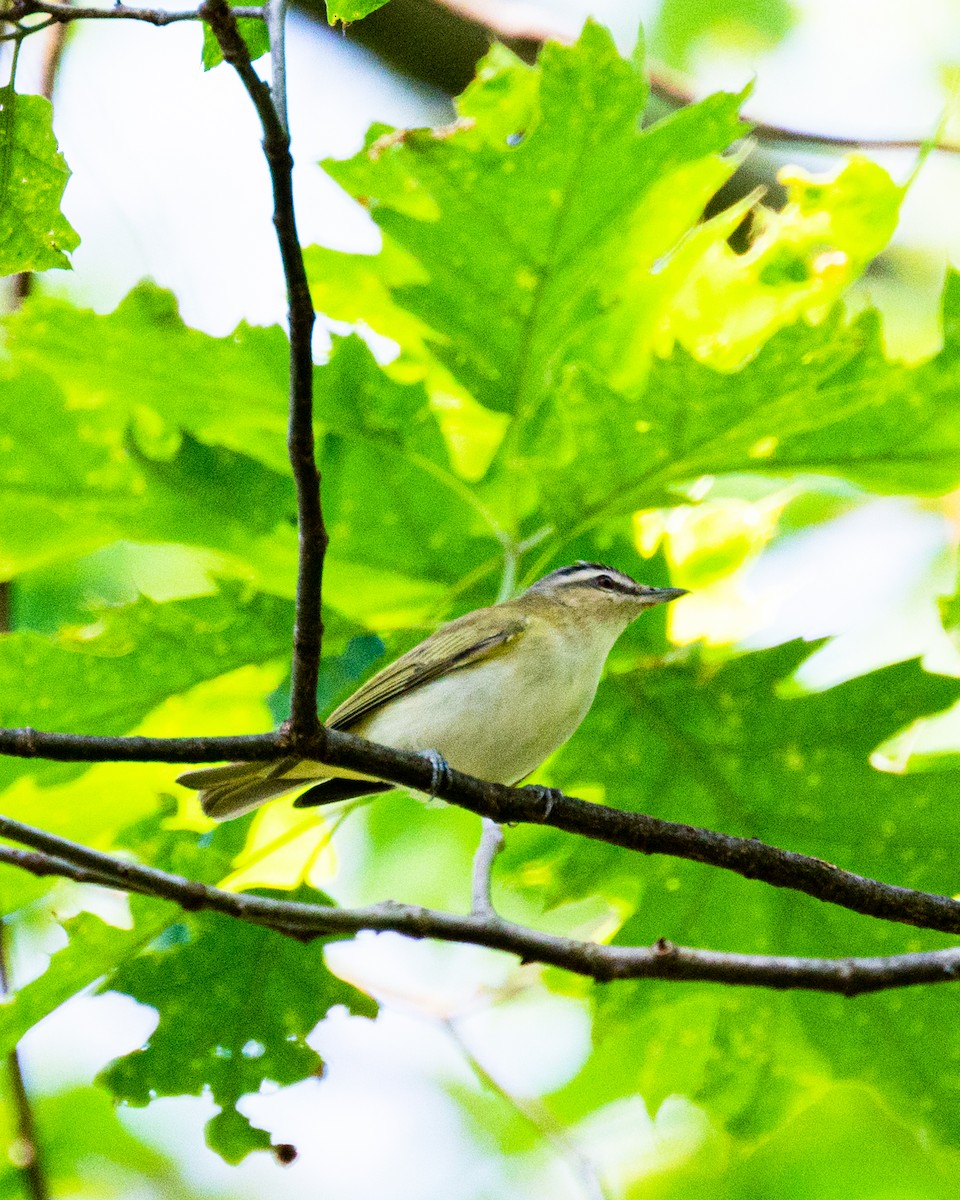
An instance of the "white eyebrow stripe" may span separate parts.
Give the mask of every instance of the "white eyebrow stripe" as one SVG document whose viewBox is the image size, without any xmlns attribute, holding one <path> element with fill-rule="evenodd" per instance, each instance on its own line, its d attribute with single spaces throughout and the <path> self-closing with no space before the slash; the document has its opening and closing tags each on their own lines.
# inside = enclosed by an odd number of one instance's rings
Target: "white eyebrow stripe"
<svg viewBox="0 0 960 1200">
<path fill-rule="evenodd" d="M 585 582 L 591 582 L 602 576 L 606 575 L 618 586 L 619 590 L 633 594 L 637 592 L 637 584 L 631 579 L 615 569 L 590 566 L 568 569 L 562 574 L 558 571 L 554 577 L 557 582 L 563 584 L 573 584 Z"/>
</svg>

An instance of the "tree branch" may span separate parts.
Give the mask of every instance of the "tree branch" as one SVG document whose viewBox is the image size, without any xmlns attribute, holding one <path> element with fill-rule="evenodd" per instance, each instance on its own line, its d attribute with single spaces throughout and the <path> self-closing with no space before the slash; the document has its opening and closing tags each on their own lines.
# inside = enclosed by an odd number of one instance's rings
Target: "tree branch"
<svg viewBox="0 0 960 1200">
<path fill-rule="evenodd" d="M 178 763 L 222 761 L 270 761 L 290 754 L 335 766 L 343 766 L 428 794 L 500 823 L 537 823 L 644 854 L 660 854 L 703 863 L 776 886 L 790 889 L 868 916 L 948 933 L 960 933 L 960 903 L 947 897 L 885 883 L 849 872 L 821 859 L 773 847 L 762 842 L 596 804 L 537 788 L 515 788 L 483 781 L 449 768 L 438 781 L 434 764 L 428 756 L 377 745 L 342 731 L 325 729 L 316 737 L 297 737 L 291 732 L 240 737 L 180 738 L 102 737 L 40 732 L 32 729 L 0 729 L 0 754 L 65 761 L 146 761 Z M 9 822 L 0 816 L 0 837 Z"/>
<path fill-rule="evenodd" d="M 9 6 L 0 13 L 0 19 L 13 23 L 31 15 L 44 14 L 50 16 L 56 23 L 66 23 L 78 20 L 137 20 L 156 26 L 164 26 L 179 22 L 203 19 L 199 8 L 175 11 L 134 7 L 119 4 L 108 8 L 90 7 L 76 7 L 68 4 L 51 2 L 47 0 L 11 0 Z M 240 7 L 232 9 L 237 18 L 264 19 L 264 8 L 260 6 Z"/>
<path fill-rule="evenodd" d="M 241 761 L 265 761 L 281 757 L 288 752 L 289 743 L 277 733 L 215 737 L 105 737 L 79 734 L 41 732 L 28 727 L 16 729 L 0 729 L 0 755 L 74 762 L 148 762 L 185 763 L 214 762 L 230 759 Z"/>
<path fill-rule="evenodd" d="M 295 735 L 323 736 L 316 709 L 316 695 L 323 629 L 321 610 L 323 564 L 328 540 L 320 500 L 320 476 L 316 461 L 313 426 L 313 377 L 312 334 L 315 316 L 296 226 L 289 134 L 270 90 L 253 69 L 247 48 L 238 30 L 235 13 L 224 0 L 206 0 L 198 9 L 217 39 L 225 60 L 236 70 L 258 114 L 263 131 L 263 148 L 271 177 L 274 205 L 273 220 L 280 250 L 288 298 L 290 343 L 290 414 L 288 432 L 288 450 L 297 491 L 299 538 L 299 551 L 291 687 L 290 731 Z M 274 10 L 273 27 L 282 19 L 282 7 Z"/>
<path fill-rule="evenodd" d="M 283 129 L 289 136 L 289 125 L 287 111 L 286 66 L 285 33 L 287 6 L 286 0 L 267 0 L 264 11 L 270 42 L 271 64 L 272 94 L 274 106 Z"/>
<path fill-rule="evenodd" d="M 482 946 L 517 955 L 524 962 L 556 966 L 601 982 L 632 979 L 654 979 L 711 982 L 786 990 L 810 990 L 854 995 L 912 985 L 951 982 L 960 977 L 960 948 L 886 957 L 822 959 L 737 954 L 678 947 L 662 939 L 650 947 L 607 946 L 548 934 L 520 926 L 493 915 L 458 915 L 390 901 L 352 910 L 229 892 L 103 853 L 8 819 L 2 819 L 2 835 L 35 848 L 31 854 L 0 846 L 0 862 L 42 875 L 56 874 L 170 900 L 188 911 L 215 911 L 307 942 L 319 936 L 386 930 L 417 939 L 427 938 Z"/>
</svg>

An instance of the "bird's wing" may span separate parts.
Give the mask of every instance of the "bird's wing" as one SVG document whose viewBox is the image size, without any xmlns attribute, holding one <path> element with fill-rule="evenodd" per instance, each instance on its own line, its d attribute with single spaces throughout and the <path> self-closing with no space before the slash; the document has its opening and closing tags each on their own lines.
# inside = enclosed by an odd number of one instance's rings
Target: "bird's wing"
<svg viewBox="0 0 960 1200">
<path fill-rule="evenodd" d="M 505 617 L 502 611 L 491 608 L 474 612 L 447 624 L 371 678 L 336 709 L 325 722 L 329 728 L 347 729 L 361 718 L 392 700 L 452 671 L 459 670 L 491 657 L 524 633 L 530 621 L 522 615 Z"/>
</svg>

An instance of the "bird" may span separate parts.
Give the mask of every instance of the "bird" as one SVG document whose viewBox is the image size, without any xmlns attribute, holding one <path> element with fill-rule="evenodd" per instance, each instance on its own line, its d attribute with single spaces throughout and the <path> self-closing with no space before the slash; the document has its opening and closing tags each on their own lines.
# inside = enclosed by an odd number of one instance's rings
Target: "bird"
<svg viewBox="0 0 960 1200">
<path fill-rule="evenodd" d="M 642 585 L 620 570 L 600 563 L 579 561 L 550 572 L 513 599 L 472 611 L 447 623 L 364 683 L 329 715 L 325 725 L 395 749 L 431 753 L 456 770 L 496 783 L 515 785 L 527 777 L 574 734 L 591 707 L 608 654 L 624 630 L 647 609 L 685 595 L 687 589 Z M 203 813 L 219 821 L 235 818 L 309 783 L 313 785 L 295 800 L 295 807 L 309 807 L 390 791 L 396 786 L 345 768 L 334 769 L 315 761 L 288 757 L 272 762 L 248 762 L 188 771 L 177 782 L 198 790 Z"/>
</svg>

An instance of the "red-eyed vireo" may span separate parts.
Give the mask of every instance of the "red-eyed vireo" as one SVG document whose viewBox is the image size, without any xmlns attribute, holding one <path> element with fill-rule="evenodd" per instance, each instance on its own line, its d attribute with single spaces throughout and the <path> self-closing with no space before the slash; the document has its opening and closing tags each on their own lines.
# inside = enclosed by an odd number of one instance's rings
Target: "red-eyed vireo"
<svg viewBox="0 0 960 1200">
<path fill-rule="evenodd" d="M 603 564 L 581 562 L 550 572 L 515 599 L 474 611 L 448 623 L 368 680 L 329 716 L 326 725 L 396 749 L 436 752 L 454 769 L 488 780 L 513 785 L 524 779 L 575 732 L 592 704 L 605 661 L 618 636 L 646 609 L 685 594 L 684 589 L 648 587 Z M 275 763 L 251 762 L 190 771 L 178 777 L 181 784 L 198 789 L 204 813 L 221 820 L 239 816 L 274 798 L 310 783 L 315 784 L 294 802 L 303 808 L 390 790 L 394 786 L 342 769 L 333 770 L 317 762 L 289 758 Z"/>
</svg>

